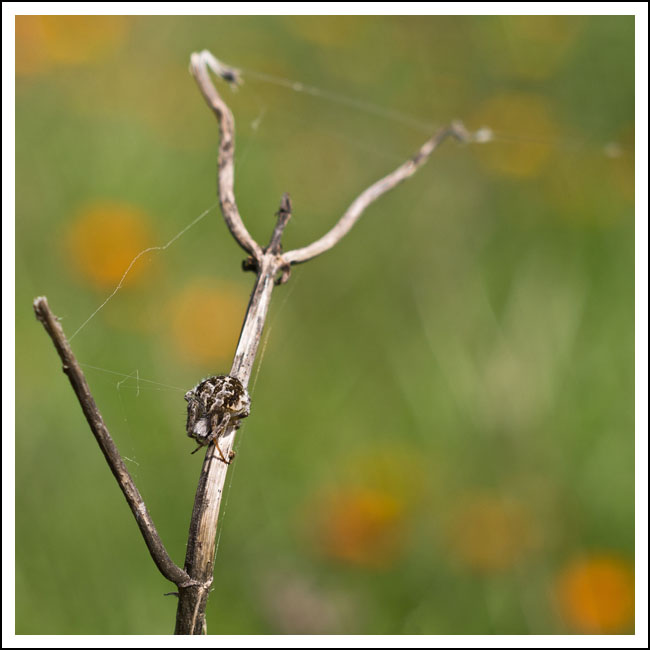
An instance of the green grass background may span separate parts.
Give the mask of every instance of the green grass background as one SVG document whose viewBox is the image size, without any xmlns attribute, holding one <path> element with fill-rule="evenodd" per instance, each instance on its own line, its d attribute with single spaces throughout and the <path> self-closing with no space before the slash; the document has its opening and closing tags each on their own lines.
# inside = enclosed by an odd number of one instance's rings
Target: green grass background
<svg viewBox="0 0 650 650">
<path fill-rule="evenodd" d="M 416 176 L 374 205 L 337 249 L 295 270 L 290 282 L 274 292 L 263 362 L 254 384 L 252 415 L 243 427 L 224 505 L 208 624 L 209 633 L 525 634 L 634 631 L 630 617 L 590 630 L 562 599 L 562 582 L 581 558 L 611 558 L 630 568 L 634 550 L 634 205 L 633 201 L 634 23 L 633 17 L 141 17 L 105 24 L 18 18 L 16 99 L 16 632 L 22 634 L 166 634 L 173 630 L 176 602 L 154 565 L 81 413 L 49 340 L 32 314 L 32 299 L 45 294 L 69 336 L 111 292 L 93 285 L 71 264 L 65 238 L 80 211 L 95 200 L 129 204 L 150 216 L 151 247 L 164 244 L 215 201 L 216 124 L 187 71 L 190 52 L 207 48 L 231 65 L 292 80 L 437 125 L 459 117 L 476 129 L 499 107 L 499 141 L 481 146 L 446 143 Z M 285 235 L 285 249 L 305 245 L 326 231 L 361 190 L 417 151 L 428 131 L 381 115 L 264 82 L 247 72 L 238 92 L 219 86 L 237 121 L 237 198 L 248 229 L 265 244 L 283 191 L 291 192 L 295 213 Z M 202 378 L 230 367 L 184 359 L 169 324 L 174 296 L 199 279 L 247 300 L 253 278 L 240 272 L 241 253 L 215 210 L 169 248 L 141 259 L 147 279 L 127 283 L 72 342 L 80 362 L 188 390 Z M 201 459 L 185 436 L 183 390 L 160 391 L 87 368 L 94 396 L 173 558 L 181 564 Z M 533 114 L 515 107 L 525 95 Z"/>
</svg>

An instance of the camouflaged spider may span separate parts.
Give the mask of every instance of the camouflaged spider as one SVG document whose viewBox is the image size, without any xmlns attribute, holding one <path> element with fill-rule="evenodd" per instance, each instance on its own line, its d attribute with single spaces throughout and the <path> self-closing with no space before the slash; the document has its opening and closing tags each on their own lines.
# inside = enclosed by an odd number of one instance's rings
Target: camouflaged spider
<svg viewBox="0 0 650 650">
<path fill-rule="evenodd" d="M 218 444 L 219 438 L 223 436 L 229 424 L 238 428 L 241 420 L 250 414 L 250 396 L 240 381 L 234 377 L 223 375 L 219 375 L 204 380 L 184 395 L 188 404 L 187 435 L 195 439 L 200 444 L 192 453 L 196 453 L 202 446 L 206 446 L 213 442 L 223 462 L 229 464 L 235 454 L 231 451 L 227 460 Z"/>
</svg>

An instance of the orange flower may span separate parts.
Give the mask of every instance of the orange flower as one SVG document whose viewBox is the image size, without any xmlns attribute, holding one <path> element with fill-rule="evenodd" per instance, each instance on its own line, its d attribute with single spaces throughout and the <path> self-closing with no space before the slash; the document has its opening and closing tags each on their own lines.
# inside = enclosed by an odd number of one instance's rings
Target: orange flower
<svg viewBox="0 0 650 650">
<path fill-rule="evenodd" d="M 98 60 L 121 46 L 124 41 L 131 18 L 124 16 L 61 15 L 33 16 L 16 16 L 16 73 L 21 74 L 36 74 L 48 71 L 53 64 L 78 64 Z"/>
<path fill-rule="evenodd" d="M 633 569 L 626 561 L 612 554 L 601 553 L 576 559 L 566 567 L 560 575 L 556 587 L 558 602 L 562 614 L 570 626 L 584 633 L 595 634 L 625 632 L 634 621 L 634 576 Z"/>
<path fill-rule="evenodd" d="M 95 287 L 104 290 L 114 288 L 120 281 L 138 253 L 151 245 L 154 238 L 149 227 L 149 219 L 145 213 L 130 205 L 99 202 L 85 207 L 69 226 L 64 239 L 66 258 L 78 276 Z M 125 285 L 132 283 L 141 276 L 145 265 L 139 260 L 134 263 L 125 279 Z"/>
<path fill-rule="evenodd" d="M 209 280 L 200 280 L 194 284 L 184 289 L 174 297 L 169 306 L 172 339 L 178 353 L 185 361 L 201 365 L 220 364 L 227 360 L 233 355 L 246 309 L 246 292 L 237 287 L 225 285 L 216 286 Z"/>
<path fill-rule="evenodd" d="M 309 532 L 316 535 L 315 544 L 324 555 L 347 563 L 370 568 L 383 568 L 393 563 L 402 539 L 402 525 L 404 504 L 388 492 L 363 488 L 352 488 L 327 495 L 313 507 L 316 512 L 315 524 Z M 314 522 L 314 517 L 310 517 L 310 524 Z"/>
</svg>

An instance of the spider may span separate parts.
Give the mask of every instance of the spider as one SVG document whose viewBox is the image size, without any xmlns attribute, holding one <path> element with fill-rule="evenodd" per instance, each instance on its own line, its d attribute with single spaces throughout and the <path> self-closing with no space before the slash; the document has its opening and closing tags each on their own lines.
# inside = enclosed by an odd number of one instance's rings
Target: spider
<svg viewBox="0 0 650 650">
<path fill-rule="evenodd" d="M 219 438 L 223 436 L 229 424 L 233 425 L 238 428 L 241 420 L 250 414 L 250 397 L 247 391 L 239 380 L 233 377 L 224 375 L 219 375 L 204 380 L 185 394 L 185 399 L 188 403 L 187 435 L 195 439 L 200 445 L 192 453 L 196 453 L 202 446 L 206 446 L 213 442 L 223 462 L 229 465 L 234 454 L 230 451 L 230 458 L 226 459 L 218 443 Z"/>
</svg>

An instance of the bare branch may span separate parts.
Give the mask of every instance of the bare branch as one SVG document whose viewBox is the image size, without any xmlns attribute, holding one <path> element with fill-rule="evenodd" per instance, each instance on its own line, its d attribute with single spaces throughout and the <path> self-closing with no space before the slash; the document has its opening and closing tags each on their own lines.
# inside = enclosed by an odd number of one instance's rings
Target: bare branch
<svg viewBox="0 0 650 650">
<path fill-rule="evenodd" d="M 196 492 L 188 539 L 184 569 L 196 580 L 196 585 L 180 589 L 175 634 L 201 634 L 205 623 L 205 612 L 209 590 L 213 575 L 218 518 L 227 472 L 231 466 L 220 461 L 214 445 L 210 445 L 207 449 Z M 263 256 L 240 336 L 230 373 L 234 377 L 240 380 L 244 387 L 248 385 L 269 307 L 277 265 L 276 257 L 270 253 Z M 228 458 L 233 447 L 237 425 L 230 425 L 219 441 L 223 453 Z"/>
<path fill-rule="evenodd" d="M 284 261 L 289 264 L 296 264 L 305 262 L 327 251 L 337 244 L 350 230 L 359 219 L 367 207 L 383 195 L 414 174 L 420 167 L 426 163 L 431 154 L 448 136 L 452 136 L 462 142 L 475 141 L 475 136 L 469 133 L 460 122 L 455 122 L 450 125 L 439 129 L 434 136 L 424 143 L 417 153 L 395 170 L 369 187 L 356 198 L 333 228 L 322 237 L 308 246 L 287 252 L 282 256 Z"/>
<path fill-rule="evenodd" d="M 164 546 L 143 500 L 127 469 L 95 403 L 84 375 L 73 353 L 57 318 L 52 312 L 45 297 L 37 297 L 34 302 L 34 309 L 36 316 L 50 336 L 63 363 L 63 370 L 67 375 L 93 433 L 133 513 L 152 558 L 163 576 L 181 588 L 196 584 L 189 575 L 172 561 Z"/>
<path fill-rule="evenodd" d="M 219 94 L 211 80 L 208 71 L 208 67 L 217 75 L 233 84 L 240 83 L 238 71 L 221 63 L 207 49 L 191 55 L 190 69 L 206 101 L 216 115 L 219 125 L 218 180 L 218 192 L 223 216 L 230 231 L 240 246 L 256 259 L 260 259 L 263 253 L 261 248 L 247 230 L 241 218 L 236 204 L 234 192 L 234 154 L 235 132 L 233 115 Z"/>
</svg>

